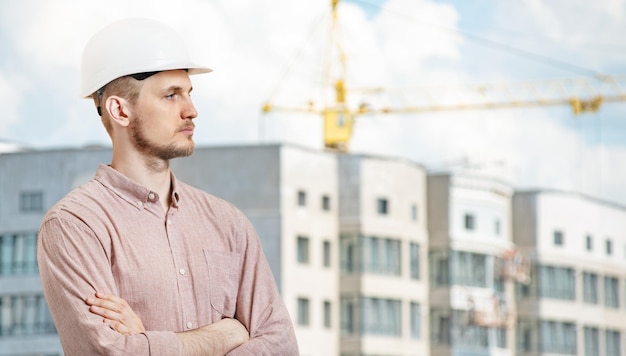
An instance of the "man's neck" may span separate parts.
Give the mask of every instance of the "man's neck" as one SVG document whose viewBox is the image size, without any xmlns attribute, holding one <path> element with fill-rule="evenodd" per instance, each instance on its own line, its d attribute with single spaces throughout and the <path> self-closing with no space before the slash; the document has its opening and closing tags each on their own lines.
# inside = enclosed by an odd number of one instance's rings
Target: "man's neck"
<svg viewBox="0 0 626 356">
<path fill-rule="evenodd" d="M 168 160 L 163 160 L 153 157 L 147 157 L 134 152 L 135 156 L 132 154 L 117 155 L 114 151 L 111 167 L 118 171 L 130 179 L 157 193 L 164 210 L 168 211 L 171 201 L 171 172 Z"/>
</svg>

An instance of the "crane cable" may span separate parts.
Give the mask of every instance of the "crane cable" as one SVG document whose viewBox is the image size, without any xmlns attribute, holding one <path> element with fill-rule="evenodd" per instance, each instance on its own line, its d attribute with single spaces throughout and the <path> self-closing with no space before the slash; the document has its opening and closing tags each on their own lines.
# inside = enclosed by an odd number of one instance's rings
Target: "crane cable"
<svg viewBox="0 0 626 356">
<path fill-rule="evenodd" d="M 550 57 L 545 55 L 534 53 L 530 51 L 512 46 L 501 42 L 485 38 L 470 32 L 461 29 L 451 28 L 429 22 L 421 21 L 404 13 L 399 13 L 385 10 L 387 13 L 412 22 L 418 22 L 424 25 L 446 32 L 458 34 L 468 39 L 486 46 L 507 52 L 517 56 L 522 57 L 547 65 L 569 70 L 569 71 L 602 80 L 608 77 L 600 72 L 574 64 Z M 381 6 L 366 0 L 351 0 L 354 2 L 362 3 L 380 9 Z"/>
<path fill-rule="evenodd" d="M 322 12 L 313 22 L 311 27 L 309 31 L 305 37 L 305 41 L 302 41 L 303 45 L 296 50 L 293 54 L 291 59 L 282 67 L 278 82 L 271 92 L 266 101 L 268 103 L 273 101 L 273 99 L 282 85 L 286 78 L 293 68 L 294 64 L 300 59 L 306 47 L 310 42 L 312 38 L 316 33 L 316 31 L 320 25 L 324 23 L 320 20 L 327 15 Z"/>
</svg>

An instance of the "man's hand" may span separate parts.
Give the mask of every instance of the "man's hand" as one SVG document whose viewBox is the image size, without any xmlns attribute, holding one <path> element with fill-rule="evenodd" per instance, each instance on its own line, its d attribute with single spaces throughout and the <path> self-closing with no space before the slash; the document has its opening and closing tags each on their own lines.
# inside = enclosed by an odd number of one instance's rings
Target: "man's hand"
<svg viewBox="0 0 626 356">
<path fill-rule="evenodd" d="M 95 297 L 88 297 L 85 301 L 90 307 L 90 312 L 103 317 L 103 322 L 108 324 L 111 328 L 121 334 L 136 334 L 145 332 L 145 329 L 140 318 L 134 312 L 125 300 L 109 293 L 96 292 Z"/>
</svg>

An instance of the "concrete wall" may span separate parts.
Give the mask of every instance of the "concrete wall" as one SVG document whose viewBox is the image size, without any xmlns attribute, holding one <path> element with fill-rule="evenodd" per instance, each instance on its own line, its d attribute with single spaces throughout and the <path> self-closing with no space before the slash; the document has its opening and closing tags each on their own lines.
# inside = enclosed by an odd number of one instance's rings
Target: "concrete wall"
<svg viewBox="0 0 626 356">
<path fill-rule="evenodd" d="M 512 187 L 498 180 L 489 178 L 460 175 L 454 175 L 451 184 L 449 220 L 450 226 L 450 240 L 457 246 L 461 246 L 466 251 L 488 252 L 492 254 L 498 254 L 508 247 L 512 245 L 512 225 L 511 202 L 513 191 Z M 466 229 L 464 220 L 466 214 L 474 215 L 475 225 L 473 230 Z M 499 232 L 496 231 L 496 221 L 499 225 Z"/>
<path fill-rule="evenodd" d="M 450 215 L 449 211 L 450 207 L 450 186 L 451 180 L 449 174 L 438 174 L 436 175 L 428 175 L 427 180 L 428 225 L 430 241 L 430 247 L 442 249 L 447 248 L 450 234 Z"/>
<path fill-rule="evenodd" d="M 513 199 L 513 208 L 514 214 L 513 218 L 514 232 L 514 238 L 515 242 L 520 248 L 528 253 L 532 252 L 536 243 L 537 231 L 537 219 L 536 204 L 535 200 L 536 198 L 535 193 L 515 192 Z"/>
<path fill-rule="evenodd" d="M 351 233 L 356 233 L 360 230 L 361 214 L 361 197 L 360 193 L 361 171 L 360 157 L 341 153 L 338 157 L 338 173 L 339 189 L 341 196 L 339 203 L 339 215 L 342 232 Z"/>
<path fill-rule="evenodd" d="M 29 231 L 37 229 L 46 211 L 72 189 L 94 177 L 98 164 L 110 162 L 111 153 L 109 149 L 104 149 L 36 151 L 0 154 L 0 213 L 0 231 Z M 43 211 L 39 213 L 20 213 L 19 208 L 19 197 L 21 191 L 43 191 Z"/>
<path fill-rule="evenodd" d="M 284 284 L 283 296 L 293 317 L 302 356 L 312 356 L 337 355 L 339 348 L 339 304 L 338 300 L 339 276 L 338 244 L 339 222 L 338 216 L 339 198 L 337 171 L 337 159 L 335 153 L 304 149 L 286 145 L 280 148 L 281 221 L 282 241 L 284 245 L 281 261 L 285 267 L 282 271 Z M 297 263 L 297 239 L 299 235 L 309 240 L 309 263 Z M 309 299 L 309 325 L 299 325 L 297 318 L 298 309 L 297 302 L 298 298 Z M 324 327 L 324 302 L 329 302 L 331 306 L 330 327 Z M 330 243 L 330 266 L 324 266 L 323 246 L 324 242 Z M 298 192 L 303 192 L 307 198 L 304 206 L 298 206 Z M 327 197 L 330 203 L 329 210 L 324 210 L 322 203 L 323 197 Z"/>
</svg>

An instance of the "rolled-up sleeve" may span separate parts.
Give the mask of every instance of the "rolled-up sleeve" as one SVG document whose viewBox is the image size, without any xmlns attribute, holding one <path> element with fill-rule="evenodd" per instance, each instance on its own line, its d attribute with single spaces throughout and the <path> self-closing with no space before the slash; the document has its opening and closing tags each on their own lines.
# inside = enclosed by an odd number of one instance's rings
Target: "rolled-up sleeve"
<svg viewBox="0 0 626 356">
<path fill-rule="evenodd" d="M 43 290 L 66 355 L 179 355 L 179 342 L 174 332 L 162 331 L 147 331 L 143 334 L 121 335 L 103 323 L 102 317 L 89 312 L 89 307 L 85 302 L 86 297 L 95 295 L 96 291 L 104 291 L 117 294 L 118 290 L 111 268 L 106 243 L 99 240 L 94 232 L 79 219 L 68 213 L 49 214 L 42 223 L 39 232 L 37 254 Z"/>
</svg>

